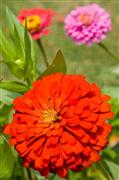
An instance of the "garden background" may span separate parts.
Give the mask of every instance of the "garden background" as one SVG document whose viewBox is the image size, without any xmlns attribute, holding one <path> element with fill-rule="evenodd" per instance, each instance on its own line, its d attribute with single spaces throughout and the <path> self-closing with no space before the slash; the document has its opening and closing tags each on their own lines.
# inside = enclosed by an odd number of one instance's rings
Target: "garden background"
<svg viewBox="0 0 119 180">
<path fill-rule="evenodd" d="M 49 62 L 51 62 L 55 55 L 58 49 L 61 49 L 64 55 L 68 68 L 68 73 L 78 73 L 85 74 L 90 81 L 94 81 L 98 83 L 98 85 L 105 86 L 119 86 L 119 63 L 113 59 L 95 44 L 90 48 L 85 45 L 81 46 L 76 46 L 71 39 L 66 36 L 64 29 L 64 24 L 61 22 L 58 23 L 56 17 L 54 22 L 51 27 L 51 33 L 47 36 L 42 38 L 43 43 L 48 57 Z M 103 7 L 110 13 L 112 20 L 112 31 L 108 35 L 104 42 L 112 52 L 118 55 L 119 53 L 119 0 L 102 0 L 94 1 L 89 0 L 83 1 L 84 0 L 79 1 L 75 0 L 73 1 L 69 0 L 63 1 L 62 0 L 58 1 L 52 1 L 20 0 L 6 0 L 1 3 L 2 16 L 1 17 L 2 23 L 7 25 L 7 22 L 5 20 L 4 6 L 8 6 L 17 16 L 20 9 L 25 8 L 41 7 L 54 9 L 55 11 L 59 13 L 59 20 L 67 15 L 74 8 L 79 5 L 85 5 L 94 2 L 99 4 Z M 2 78 L 3 76 L 8 79 L 9 75 L 8 70 L 4 71 L 4 66 L 2 69 L 3 73 Z M 42 57 L 39 51 L 39 63 L 42 64 Z M 42 72 L 43 70 L 41 64 L 39 67 Z"/>
<path fill-rule="evenodd" d="M 90 3 L 97 3 L 107 10 L 110 14 L 112 21 L 112 31 L 110 31 L 103 43 L 109 48 L 111 52 L 118 56 L 119 56 L 119 0 L 100 0 L 96 1 L 92 0 L 74 0 L 64 1 L 60 0 L 58 1 L 54 0 L 50 1 L 26 0 L 0 0 L 1 6 L 1 14 L 0 18 L 1 24 L 5 29 L 7 33 L 8 30 L 7 27 L 7 22 L 5 19 L 5 5 L 17 16 L 20 9 L 37 7 L 48 8 L 54 9 L 57 13 L 57 15 L 51 27 L 51 31 L 49 35 L 41 38 L 50 64 L 54 58 L 56 53 L 60 49 L 64 55 L 67 66 L 67 73 L 76 74 L 84 74 L 90 82 L 95 82 L 101 87 L 103 91 L 109 94 L 112 98 L 111 102 L 112 106 L 112 110 L 114 111 L 115 115 L 114 119 L 116 123 L 113 124 L 113 129 L 110 140 L 110 146 L 101 156 L 110 160 L 114 163 L 119 164 L 119 159 L 118 155 L 119 151 L 119 62 L 111 57 L 102 49 L 96 44 L 88 48 L 86 45 L 77 46 L 68 36 L 67 38 L 64 28 L 64 24 L 62 20 L 69 12 L 77 6 L 82 5 L 86 5 Z M 83 171 L 80 175 L 76 173 L 71 175 L 71 180 L 81 180 L 85 179 L 90 180 L 106 180 L 105 175 L 102 175 L 100 171 L 98 171 L 98 165 L 93 165 L 89 171 Z M 1 80 L 11 80 L 16 79 L 11 74 L 7 66 L 1 63 L 0 76 Z M 41 73 L 46 69 L 42 62 L 43 61 L 41 52 L 37 46 L 37 52 L 38 68 Z M 7 114 L 11 110 L 11 106 L 7 105 L 0 113 L 0 123 L 2 124 L 5 120 Z M 22 170 L 18 163 L 15 171 L 14 177 L 23 179 L 22 174 Z M 40 180 L 43 178 L 38 176 L 36 172 L 37 179 Z M 114 174 L 117 167 L 114 167 L 112 174 Z M 58 177 L 50 177 L 54 180 L 58 179 Z M 115 175 L 114 180 L 118 180 Z M 34 178 L 34 171 L 32 175 Z M 27 175 L 24 177 L 27 179 Z"/>
</svg>

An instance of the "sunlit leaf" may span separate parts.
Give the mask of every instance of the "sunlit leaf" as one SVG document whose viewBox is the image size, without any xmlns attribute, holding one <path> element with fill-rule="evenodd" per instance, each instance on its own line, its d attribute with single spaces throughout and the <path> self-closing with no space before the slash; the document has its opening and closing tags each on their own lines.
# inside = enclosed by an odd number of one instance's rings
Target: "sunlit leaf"
<svg viewBox="0 0 119 180">
<path fill-rule="evenodd" d="M 1 102 L 2 107 L 1 105 L 0 108 L 0 132 L 2 130 L 2 126 L 5 124 L 9 123 L 12 119 L 12 112 L 13 114 L 12 104 L 9 104 L 7 105 Z"/>
<path fill-rule="evenodd" d="M 31 74 L 33 66 L 31 55 L 31 50 L 30 37 L 29 39 L 27 28 L 25 28 L 24 38 L 25 44 L 25 79 L 27 79 L 31 84 L 32 80 L 32 74 Z M 27 25 L 24 26 L 27 27 Z M 26 22 L 27 24 L 27 21 Z"/>
<path fill-rule="evenodd" d="M 0 82 L 0 88 L 15 92 L 20 93 L 26 92 L 26 91 L 30 88 L 25 85 L 25 84 L 15 81 L 9 81 L 7 82 Z"/>
<path fill-rule="evenodd" d="M 115 117 L 118 118 L 119 116 L 118 117 L 119 111 L 119 99 L 117 98 L 112 98 L 110 102 L 112 107 L 112 111 L 114 111 Z"/>
<path fill-rule="evenodd" d="M 7 28 L 8 33 L 3 32 L 1 28 L 0 32 L 1 36 L 0 43 L 1 48 L 0 50 L 4 61 L 8 66 L 10 70 L 13 75 L 20 79 L 23 79 L 25 75 L 25 77 L 30 80 L 28 81 L 36 80 L 36 53 L 35 44 L 33 40 L 29 34 L 28 36 L 28 32 L 25 31 L 24 27 L 20 24 L 16 16 L 7 8 L 6 9 L 6 18 L 8 26 Z M 24 38 L 24 31 L 26 32 L 25 34 L 26 34 Z M 8 38 L 8 34 L 11 36 L 9 37 Z"/>
<path fill-rule="evenodd" d="M 16 17 L 8 7 L 6 7 L 6 15 L 8 27 L 9 30 L 12 35 L 14 34 L 14 24 L 16 26 L 18 31 L 19 31 L 19 34 L 23 42 L 24 38 L 24 27 L 21 25 Z"/>
<path fill-rule="evenodd" d="M 105 162 L 109 169 L 111 174 L 113 175 L 111 176 L 115 179 L 113 180 L 118 180 L 119 178 L 119 165 L 115 163 L 114 163 L 111 161 L 105 160 Z"/>
<path fill-rule="evenodd" d="M 114 161 L 115 163 L 119 164 L 119 143 L 117 144 L 113 147 L 113 151 L 115 151 L 116 155 L 117 155 Z"/>
<path fill-rule="evenodd" d="M 20 96 L 22 95 L 18 93 L 14 93 L 7 90 L 1 89 L 0 90 L 0 101 L 3 102 L 3 103 L 9 105 L 7 104 L 12 104 L 13 100 L 18 96 Z"/>
<path fill-rule="evenodd" d="M 14 45 L 13 45 L 8 37 L 3 30 L 1 26 L 0 29 L 0 47 L 1 55 L 5 57 L 6 63 L 8 61 L 12 61 L 15 57 Z"/>
<path fill-rule="evenodd" d="M 21 25 L 16 17 L 8 7 L 6 7 L 6 12 L 7 18 L 8 22 L 7 20 L 8 23 L 9 31 L 11 31 L 11 34 L 14 35 L 14 26 L 15 26 L 19 36 L 21 38 L 20 41 L 21 39 L 24 43 L 24 27 Z M 35 57 L 36 59 L 35 44 L 31 36 L 29 36 L 29 38 L 31 45 L 31 53 L 33 61 L 34 61 Z"/>
<path fill-rule="evenodd" d="M 114 150 L 110 148 L 108 148 L 104 149 L 101 153 L 101 157 L 105 159 L 114 160 L 116 157 L 117 156 L 115 151 Z"/>
<path fill-rule="evenodd" d="M 111 104 L 111 108 L 114 113 L 114 115 L 113 120 L 110 120 L 110 124 L 114 127 L 118 127 L 117 126 L 119 127 L 119 98 L 112 98 L 110 102 Z"/>
<path fill-rule="evenodd" d="M 5 35 L 5 33 L 0 26 L 0 36 L 1 34 L 0 43 L 0 52 L 3 59 L 3 63 L 5 63 L 9 68 L 12 74 L 21 79 L 22 78 L 23 78 L 24 74 L 23 63 L 24 65 L 23 61 L 23 57 L 21 60 L 20 54 L 18 50 L 18 46 L 17 44 L 12 42 L 12 40 L 7 36 L 7 32 Z"/>
<path fill-rule="evenodd" d="M 32 38 L 30 38 L 31 44 L 31 56 L 33 64 L 32 75 L 33 73 L 33 81 L 37 80 L 36 79 L 36 58 L 37 60 L 36 55 L 36 48 L 35 43 Z"/>
<path fill-rule="evenodd" d="M 14 164 L 14 159 L 11 149 L 9 145 L 0 134 L 0 179 L 6 179 L 11 177 L 13 172 Z"/>
<path fill-rule="evenodd" d="M 57 175 L 50 173 L 48 177 L 49 180 L 51 179 L 52 180 L 66 180 L 63 178 L 61 178 Z M 46 179 L 43 175 L 42 177 L 38 171 L 35 171 L 33 170 L 34 175 L 37 177 L 37 180 L 47 180 L 47 177 Z"/>
<path fill-rule="evenodd" d="M 112 121 L 111 122 L 112 127 L 119 126 L 119 118 L 117 119 L 115 119 Z"/>
<path fill-rule="evenodd" d="M 45 180 L 47 179 L 43 176 L 41 176 L 39 172 L 35 170 L 32 170 L 32 171 L 37 179 L 38 180 Z"/>
<path fill-rule="evenodd" d="M 7 64 L 10 70 L 13 75 L 20 79 L 23 79 L 24 75 L 24 65 L 21 59 L 17 59 L 13 62 L 8 62 L 7 61 L 6 66 Z"/>
<path fill-rule="evenodd" d="M 21 40 L 18 33 L 16 26 L 14 24 L 14 41 L 15 45 L 16 53 L 19 54 L 19 55 L 23 60 L 24 58 L 23 43 L 22 45 Z"/>
<path fill-rule="evenodd" d="M 56 174 L 50 173 L 48 177 L 49 179 L 54 180 L 65 180 L 65 178 L 62 178 L 60 177 Z"/>
<path fill-rule="evenodd" d="M 53 180 L 66 180 L 63 178 L 61 178 L 57 175 L 52 175 L 51 178 Z M 49 177 L 49 179 L 50 179 L 50 178 Z"/>
<path fill-rule="evenodd" d="M 66 64 L 64 58 L 64 57 L 61 51 L 59 50 L 57 53 L 55 58 L 53 62 L 49 67 L 41 76 L 46 75 L 50 75 L 48 74 L 60 72 L 66 73 Z"/>
</svg>

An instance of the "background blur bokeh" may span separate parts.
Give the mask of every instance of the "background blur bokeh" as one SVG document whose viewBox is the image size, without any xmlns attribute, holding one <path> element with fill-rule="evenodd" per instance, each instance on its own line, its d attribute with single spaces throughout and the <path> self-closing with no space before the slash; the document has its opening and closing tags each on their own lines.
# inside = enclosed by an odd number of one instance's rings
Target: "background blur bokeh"
<svg viewBox="0 0 119 180">
<path fill-rule="evenodd" d="M 90 0 L 64 0 L 66 1 L 60 0 L 51 0 L 53 1 L 39 0 L 2 0 L 1 7 L 2 12 L 1 17 L 2 24 L 5 25 L 7 31 L 7 23 L 5 20 L 5 6 L 8 6 L 17 16 L 20 9 L 25 8 L 41 7 L 46 8 L 52 8 L 60 15 L 55 17 L 55 20 L 51 28 L 51 32 L 48 36 L 42 37 L 42 40 L 50 63 L 52 61 L 58 49 L 61 49 L 65 57 L 66 62 L 68 67 L 68 73 L 83 73 L 91 82 L 95 82 L 102 87 L 103 86 L 119 86 L 119 63 L 113 59 L 107 54 L 96 44 L 91 47 L 84 46 L 79 46 L 75 45 L 71 39 L 66 36 L 64 29 L 64 23 L 59 21 L 64 17 L 74 8 L 78 6 L 90 3 L 98 3 L 103 7 L 110 13 L 112 20 L 112 31 L 108 34 L 107 38 L 103 41 L 106 46 L 114 53 L 119 56 L 119 0 L 100 0 L 96 1 Z M 8 79 L 12 78 L 7 68 L 2 64 L 2 79 Z M 45 66 L 42 66 L 42 57 L 38 49 L 38 57 L 39 65 L 38 70 L 43 71 Z"/>
</svg>

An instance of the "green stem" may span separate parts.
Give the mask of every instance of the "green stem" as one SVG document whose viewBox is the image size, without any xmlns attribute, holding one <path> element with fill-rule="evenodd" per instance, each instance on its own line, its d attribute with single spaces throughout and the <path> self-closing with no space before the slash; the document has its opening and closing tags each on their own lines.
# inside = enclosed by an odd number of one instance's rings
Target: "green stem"
<svg viewBox="0 0 119 180">
<path fill-rule="evenodd" d="M 37 66 L 36 57 L 36 53 L 34 53 L 34 59 L 33 68 L 33 81 L 36 81 L 37 75 Z M 35 45 L 37 44 L 34 44 L 34 52 L 36 51 L 36 46 Z"/>
<path fill-rule="evenodd" d="M 108 180 L 113 180 L 111 176 L 107 170 L 104 166 L 103 163 L 99 162 L 98 163 L 99 165 L 104 174 L 107 179 Z"/>
<path fill-rule="evenodd" d="M 70 180 L 70 177 L 69 172 L 68 172 L 66 180 Z"/>
<path fill-rule="evenodd" d="M 1 134 L 0 133 L 0 137 L 9 145 L 10 145 L 6 138 Z"/>
<path fill-rule="evenodd" d="M 48 68 L 49 67 L 49 63 L 48 63 L 46 54 L 41 41 L 40 39 L 38 40 L 37 41 L 38 45 L 42 53 L 46 67 Z"/>
<path fill-rule="evenodd" d="M 31 172 L 29 168 L 27 168 L 27 172 L 29 179 L 30 180 L 32 180 L 32 176 Z"/>
<path fill-rule="evenodd" d="M 104 50 L 113 58 L 114 58 L 114 59 L 119 61 L 119 58 L 112 53 L 103 43 L 98 43 L 99 46 Z"/>
</svg>

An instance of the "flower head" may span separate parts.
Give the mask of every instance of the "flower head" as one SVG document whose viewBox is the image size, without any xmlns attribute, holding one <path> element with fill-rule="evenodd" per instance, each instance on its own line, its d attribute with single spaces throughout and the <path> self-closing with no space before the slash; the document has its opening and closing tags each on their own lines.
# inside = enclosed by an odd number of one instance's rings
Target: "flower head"
<svg viewBox="0 0 119 180">
<path fill-rule="evenodd" d="M 110 15 L 102 8 L 99 5 L 95 4 L 90 4 L 90 5 L 78 7 L 70 12 L 65 19 L 65 28 L 67 35 L 73 39 L 78 45 L 83 44 L 91 45 L 94 43 L 98 43 L 107 36 L 107 32 L 111 30 L 111 22 Z"/>
<path fill-rule="evenodd" d="M 25 21 L 27 21 L 27 28 L 30 33 L 35 40 L 39 39 L 42 35 L 47 35 L 49 32 L 50 31 L 46 28 L 50 25 L 55 14 L 53 10 L 49 9 L 44 9 L 37 8 L 33 9 L 25 9 L 21 10 L 19 14 L 18 19 L 24 27 L 25 25 Z"/>
<path fill-rule="evenodd" d="M 109 101 L 109 96 L 101 94 L 100 90 L 95 84 L 91 84 L 85 80 L 85 78 L 81 75 L 64 75 L 62 73 L 54 74 L 46 76 L 39 80 L 33 83 L 33 88 L 22 96 L 15 99 L 13 103 L 15 112 L 12 122 L 4 127 L 4 133 L 10 134 L 10 143 L 14 145 L 17 150 L 24 161 L 24 166 L 27 167 L 31 166 L 33 168 L 39 171 L 42 175 L 47 176 L 49 172 L 56 173 L 61 177 L 66 177 L 68 169 L 75 171 L 81 171 L 85 167 L 89 167 L 92 163 L 97 161 L 100 159 L 99 152 L 106 146 L 107 142 L 107 137 L 111 130 L 111 126 L 107 123 L 107 119 L 112 118 L 113 114 L 110 110 L 110 105 L 105 101 Z"/>
</svg>

